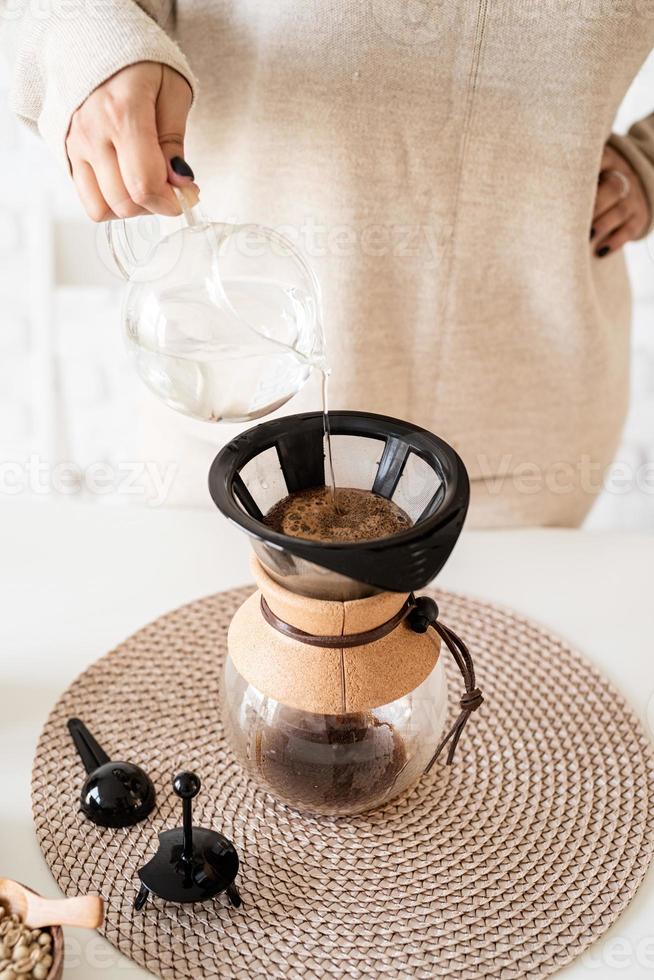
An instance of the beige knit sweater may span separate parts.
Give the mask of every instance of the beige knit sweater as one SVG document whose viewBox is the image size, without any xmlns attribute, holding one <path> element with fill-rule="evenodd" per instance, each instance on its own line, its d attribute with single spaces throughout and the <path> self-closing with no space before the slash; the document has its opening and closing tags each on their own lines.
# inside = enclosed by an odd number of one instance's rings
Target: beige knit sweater
<svg viewBox="0 0 654 980">
<path fill-rule="evenodd" d="M 147 0 L 83 0 L 47 5 L 7 0 L 3 27 L 13 62 L 13 106 L 65 159 L 64 140 L 72 112 L 98 84 L 123 66 L 144 59 L 164 62 L 182 72 L 197 89 L 186 153 L 202 188 L 205 210 L 217 217 L 282 226 L 305 249 L 323 284 L 329 354 L 333 365 L 332 406 L 371 410 L 412 420 L 444 436 L 460 451 L 474 480 L 472 519 L 481 524 L 577 524 L 585 515 L 617 445 L 627 404 L 630 301 L 622 254 L 595 259 L 588 238 L 600 159 L 617 107 L 654 42 L 654 4 L 591 0 L 440 0 L 409 7 L 400 0 L 309 0 L 178 0 Z M 637 167 L 654 202 L 654 115 L 612 142 Z M 203 497 L 206 466 L 216 446 L 183 428 L 187 481 Z M 284 411 L 318 407 L 314 392 L 304 391 Z M 165 442 L 178 423 L 167 413 Z"/>
</svg>

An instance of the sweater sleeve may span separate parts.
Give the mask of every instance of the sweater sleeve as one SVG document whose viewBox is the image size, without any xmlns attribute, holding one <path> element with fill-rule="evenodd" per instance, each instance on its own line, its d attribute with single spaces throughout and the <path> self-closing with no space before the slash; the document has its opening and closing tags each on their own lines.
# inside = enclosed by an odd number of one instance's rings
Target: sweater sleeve
<svg viewBox="0 0 654 980">
<path fill-rule="evenodd" d="M 654 227 L 654 112 L 651 115 L 633 125 L 626 135 L 611 134 L 608 143 L 628 161 L 641 178 L 650 206 L 650 223 L 643 236 L 649 233 Z"/>
<path fill-rule="evenodd" d="M 122 68 L 141 61 L 152 61 L 167 65 L 179 72 L 189 83 L 195 97 L 196 82 L 186 58 L 175 42 L 156 21 L 157 0 L 104 0 L 84 3 L 70 2 L 36 4 L 31 0 L 0 0 L 0 39 L 11 68 L 10 105 L 16 115 L 40 134 L 68 170 L 65 142 L 73 113 L 97 87 Z"/>
</svg>

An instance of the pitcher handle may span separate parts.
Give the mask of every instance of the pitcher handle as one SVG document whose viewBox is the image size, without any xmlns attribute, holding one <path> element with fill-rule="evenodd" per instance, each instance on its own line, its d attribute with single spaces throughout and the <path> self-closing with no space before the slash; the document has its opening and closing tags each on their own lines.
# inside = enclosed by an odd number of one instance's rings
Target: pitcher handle
<svg viewBox="0 0 654 980">
<path fill-rule="evenodd" d="M 116 219 L 105 224 L 105 234 L 109 250 L 116 266 L 123 278 L 129 281 L 132 277 L 137 267 L 147 260 L 140 257 L 135 253 L 127 222 L 132 219 Z M 203 218 L 199 210 L 197 191 L 192 187 L 181 188 L 173 186 L 185 223 L 189 226 L 194 226 L 203 223 Z M 152 241 L 148 254 L 158 242 Z M 156 214 L 149 216 L 156 219 Z"/>
<path fill-rule="evenodd" d="M 131 276 L 128 267 L 133 268 L 138 264 L 128 237 L 125 219 L 118 219 L 105 223 L 105 234 L 109 250 L 116 267 L 125 280 L 129 280 Z M 130 257 L 125 258 L 126 254 Z"/>
</svg>

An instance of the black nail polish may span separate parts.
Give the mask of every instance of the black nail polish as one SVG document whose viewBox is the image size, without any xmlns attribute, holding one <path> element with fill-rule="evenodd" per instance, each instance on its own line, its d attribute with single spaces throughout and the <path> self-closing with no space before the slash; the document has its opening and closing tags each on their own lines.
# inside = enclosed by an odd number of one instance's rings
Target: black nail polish
<svg viewBox="0 0 654 980">
<path fill-rule="evenodd" d="M 591 240 L 595 237 L 596 231 L 597 230 L 593 227 L 590 231 L 590 240 Z"/>
<path fill-rule="evenodd" d="M 601 248 L 597 250 L 596 255 L 601 258 L 608 254 L 610 250 L 609 246 L 606 245 L 601 247 Z"/>
<path fill-rule="evenodd" d="M 170 160 L 171 167 L 175 173 L 179 176 L 185 177 L 194 180 L 194 172 L 187 162 L 181 156 L 175 156 Z"/>
</svg>

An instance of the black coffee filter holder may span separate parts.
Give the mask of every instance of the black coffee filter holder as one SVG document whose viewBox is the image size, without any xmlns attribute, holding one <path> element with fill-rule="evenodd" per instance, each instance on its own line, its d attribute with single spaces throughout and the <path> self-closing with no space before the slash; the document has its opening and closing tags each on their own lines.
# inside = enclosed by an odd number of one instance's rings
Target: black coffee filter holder
<svg viewBox="0 0 654 980">
<path fill-rule="evenodd" d="M 174 792 L 182 800 L 183 826 L 159 833 L 159 848 L 156 854 L 138 873 L 141 884 L 134 906 L 137 911 L 142 910 L 151 892 L 165 901 L 187 903 L 206 901 L 225 891 L 230 902 L 236 908 L 242 904 L 235 880 L 239 867 L 238 853 L 231 841 L 214 830 L 193 826 L 192 817 L 192 799 L 198 794 L 201 784 L 198 776 L 191 772 L 180 772 L 173 781 Z"/>
<path fill-rule="evenodd" d="M 325 485 L 323 415 L 319 412 L 293 415 L 263 423 L 236 437 L 221 450 L 214 460 L 209 473 L 209 488 L 213 501 L 222 513 L 259 541 L 339 574 L 382 590 L 407 592 L 425 587 L 442 568 L 456 543 L 466 516 L 470 493 L 468 476 L 464 464 L 454 449 L 436 435 L 407 422 L 384 416 L 358 412 L 336 411 L 329 413 L 331 436 L 356 436 L 379 441 L 379 456 L 373 484 L 366 488 L 389 499 L 393 498 L 411 454 L 420 458 L 433 472 L 433 489 L 410 529 L 382 539 L 360 542 L 325 542 L 292 537 L 273 531 L 263 523 L 263 514 L 242 476 L 242 472 L 249 462 L 272 448 L 276 451 L 288 494 Z M 352 452 L 358 452 L 354 439 Z"/>
</svg>

